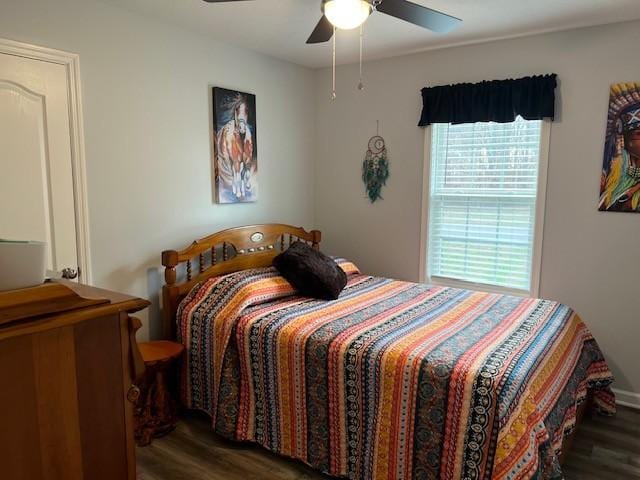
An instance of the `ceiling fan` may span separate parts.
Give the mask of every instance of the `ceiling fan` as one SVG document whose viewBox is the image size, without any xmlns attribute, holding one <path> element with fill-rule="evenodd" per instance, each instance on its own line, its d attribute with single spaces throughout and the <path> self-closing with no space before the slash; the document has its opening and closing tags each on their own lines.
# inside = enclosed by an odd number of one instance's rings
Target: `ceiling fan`
<svg viewBox="0 0 640 480">
<path fill-rule="evenodd" d="M 321 8 L 323 15 L 308 39 L 306 43 L 311 44 L 321 43 L 329 41 L 334 33 L 334 27 L 347 30 L 358 27 L 364 23 L 372 12 L 378 12 L 386 14 L 438 33 L 447 33 L 460 23 L 460 19 L 406 0 L 321 0 Z M 210 3 L 234 2 L 248 0 L 203 0 Z"/>
</svg>

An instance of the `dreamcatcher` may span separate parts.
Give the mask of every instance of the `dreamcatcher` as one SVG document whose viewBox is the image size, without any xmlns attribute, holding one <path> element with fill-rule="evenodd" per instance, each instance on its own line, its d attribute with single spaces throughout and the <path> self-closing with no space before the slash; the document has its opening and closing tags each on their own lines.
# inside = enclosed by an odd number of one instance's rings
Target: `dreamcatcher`
<svg viewBox="0 0 640 480">
<path fill-rule="evenodd" d="M 363 164 L 362 170 L 362 178 L 365 185 L 368 197 L 373 204 L 377 199 L 382 199 L 381 190 L 389 176 L 389 166 L 387 156 L 387 151 L 384 140 L 379 134 L 379 124 L 376 135 L 371 138 L 368 143 L 368 147 Z"/>
</svg>

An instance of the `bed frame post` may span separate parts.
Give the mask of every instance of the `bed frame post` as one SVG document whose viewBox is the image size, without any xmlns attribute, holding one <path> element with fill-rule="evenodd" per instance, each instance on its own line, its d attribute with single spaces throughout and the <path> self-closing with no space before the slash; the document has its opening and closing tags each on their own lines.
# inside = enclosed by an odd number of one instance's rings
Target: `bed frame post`
<svg viewBox="0 0 640 480">
<path fill-rule="evenodd" d="M 321 232 L 318 230 L 313 230 L 310 232 L 312 236 L 312 248 L 319 250 L 319 244 L 321 241 Z"/>
<path fill-rule="evenodd" d="M 177 277 L 176 268 L 179 263 L 178 256 L 178 252 L 173 250 L 169 250 L 162 252 L 162 263 L 165 268 L 164 274 L 166 283 L 163 287 L 163 318 L 162 333 L 164 339 L 173 340 L 176 338 L 174 315 L 177 308 L 177 294 L 175 286 Z"/>
</svg>

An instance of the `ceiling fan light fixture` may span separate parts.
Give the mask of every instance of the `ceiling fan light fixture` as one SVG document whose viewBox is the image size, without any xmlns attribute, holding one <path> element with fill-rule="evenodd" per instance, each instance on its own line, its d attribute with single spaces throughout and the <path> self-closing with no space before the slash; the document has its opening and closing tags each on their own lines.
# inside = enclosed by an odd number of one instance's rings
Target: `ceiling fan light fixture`
<svg viewBox="0 0 640 480">
<path fill-rule="evenodd" d="M 371 6 L 367 0 L 329 0 L 324 3 L 324 14 L 332 25 L 339 29 L 348 30 L 356 28 L 363 24 L 367 19 L 371 12 Z"/>
</svg>

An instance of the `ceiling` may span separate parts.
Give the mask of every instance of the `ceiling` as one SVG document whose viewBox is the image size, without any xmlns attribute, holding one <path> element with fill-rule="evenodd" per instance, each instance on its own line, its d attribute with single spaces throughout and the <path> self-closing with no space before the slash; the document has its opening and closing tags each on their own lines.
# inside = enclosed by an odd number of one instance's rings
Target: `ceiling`
<svg viewBox="0 0 640 480">
<path fill-rule="evenodd" d="M 438 35 L 380 13 L 374 13 L 365 24 L 365 60 L 376 59 L 447 46 L 572 28 L 640 19 L 640 0 L 412 0 L 417 3 L 463 19 L 462 25 L 447 35 Z M 236 45 L 312 68 L 328 66 L 331 62 L 331 44 L 305 45 L 306 40 L 320 17 L 320 0 L 257 0 L 242 2 L 212 4 L 199 0 L 103 0 L 111 3 L 194 30 L 205 33 L 224 42 Z M 338 63 L 350 63 L 358 60 L 358 30 L 338 32 Z"/>
</svg>

